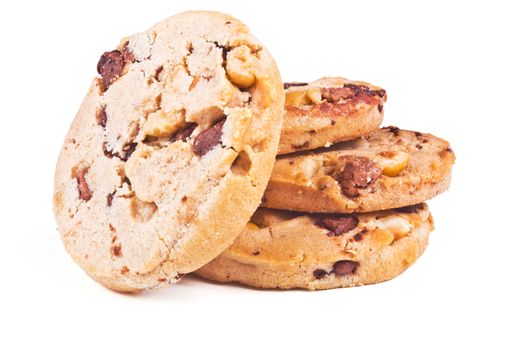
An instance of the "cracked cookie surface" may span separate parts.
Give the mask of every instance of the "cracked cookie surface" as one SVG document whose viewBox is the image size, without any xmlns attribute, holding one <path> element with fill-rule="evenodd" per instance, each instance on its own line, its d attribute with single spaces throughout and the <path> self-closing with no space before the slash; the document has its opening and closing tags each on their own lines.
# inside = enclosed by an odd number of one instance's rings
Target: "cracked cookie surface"
<svg viewBox="0 0 524 350">
<path fill-rule="evenodd" d="M 403 130 L 396 127 L 385 127 L 359 139 L 337 144 L 332 147 L 286 155 L 278 157 L 261 205 L 270 208 L 311 212 L 337 212 L 342 213 L 375 211 L 411 205 L 425 201 L 445 191 L 449 186 L 451 179 L 451 171 L 455 156 L 448 142 L 429 134 Z"/>
<path fill-rule="evenodd" d="M 285 113 L 278 153 L 283 154 L 329 146 L 338 142 L 350 140 L 367 134 L 378 128 L 383 119 L 384 107 L 387 97 L 385 90 L 365 82 L 353 81 L 336 77 L 325 77 L 310 83 L 284 83 L 286 98 Z"/>
<path fill-rule="evenodd" d="M 283 115 L 284 93 L 278 70 L 271 56 L 240 21 L 220 13 L 199 11 L 183 13 L 164 20 L 146 31 L 123 39 L 117 49 L 103 53 L 96 68 L 100 76 L 95 79 L 67 135 L 56 167 L 53 206 L 62 240 L 68 253 L 93 279 L 110 288 L 121 291 L 136 291 L 175 283 L 183 274 L 194 271 L 221 253 L 241 231 L 258 205 L 268 180 L 275 158 Z"/>
<path fill-rule="evenodd" d="M 254 287 L 287 289 L 298 288 L 314 290 L 356 286 L 381 282 L 397 276 L 415 262 L 425 250 L 428 242 L 429 234 L 433 229 L 433 221 L 426 204 L 418 204 L 413 206 L 380 212 L 352 214 L 308 214 L 271 209 L 259 208 L 242 233 L 229 248 L 218 257 L 195 273 L 207 279 L 222 282 L 237 282 Z"/>
</svg>

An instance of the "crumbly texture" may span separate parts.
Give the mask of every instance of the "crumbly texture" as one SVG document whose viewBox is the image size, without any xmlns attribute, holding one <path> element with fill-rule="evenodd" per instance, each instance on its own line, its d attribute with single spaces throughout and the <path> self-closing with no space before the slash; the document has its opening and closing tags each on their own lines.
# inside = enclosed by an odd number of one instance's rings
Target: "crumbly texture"
<svg viewBox="0 0 524 350">
<path fill-rule="evenodd" d="M 343 213 L 376 211 L 416 204 L 429 199 L 445 191 L 449 186 L 451 179 L 451 171 L 455 156 L 448 142 L 429 134 L 403 130 L 393 127 L 386 127 L 362 138 L 338 144 L 328 149 L 321 149 L 278 157 L 266 191 L 262 200 L 262 206 L 280 209 L 313 212 L 336 212 Z"/>
<path fill-rule="evenodd" d="M 425 203 L 398 210 L 369 213 L 335 215 L 303 214 L 262 208 L 257 211 L 244 231 L 227 250 L 214 260 L 197 271 L 196 274 L 208 279 L 221 282 L 237 282 L 254 287 L 287 289 L 298 288 L 313 290 L 356 286 L 381 282 L 397 276 L 415 262 L 422 254 L 427 246 L 429 234 L 433 229 L 433 221 Z"/>
<path fill-rule="evenodd" d="M 285 83 L 286 99 L 285 113 L 278 153 L 282 154 L 328 146 L 338 142 L 350 140 L 367 134 L 378 128 L 383 119 L 384 107 L 387 97 L 385 90 L 365 82 L 348 80 L 343 78 L 333 77 L 326 77 L 308 84 L 302 83 Z"/>
<path fill-rule="evenodd" d="M 242 230 L 257 207 L 267 183 L 275 159 L 283 116 L 284 94 L 278 70 L 267 50 L 251 35 L 243 23 L 227 15 L 204 11 L 183 13 L 162 21 L 146 31 L 123 39 L 117 49 L 103 54 L 96 68 L 101 76 L 95 79 L 66 137 L 56 168 L 53 205 L 58 227 L 66 249 L 72 257 L 93 279 L 114 290 L 135 291 L 172 284 L 184 274 L 197 269 L 221 253 Z"/>
</svg>

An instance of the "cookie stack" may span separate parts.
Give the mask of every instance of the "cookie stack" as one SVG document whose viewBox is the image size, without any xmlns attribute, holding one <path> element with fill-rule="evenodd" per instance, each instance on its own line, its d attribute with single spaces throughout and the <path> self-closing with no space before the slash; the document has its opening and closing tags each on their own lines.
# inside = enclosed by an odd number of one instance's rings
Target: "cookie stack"
<svg viewBox="0 0 524 350">
<path fill-rule="evenodd" d="M 386 91 L 372 85 L 331 77 L 309 84 L 282 84 L 278 69 L 267 49 L 236 18 L 216 12 L 185 12 L 162 21 L 146 31 L 122 39 L 116 49 L 103 53 L 96 67 L 99 75 L 95 78 L 64 141 L 55 172 L 53 207 L 61 238 L 68 253 L 94 280 L 113 290 L 131 292 L 171 285 L 190 272 L 218 281 L 234 281 L 265 288 L 300 288 L 319 289 L 373 283 L 396 276 L 422 253 L 433 224 L 426 205 L 421 203 L 448 188 L 454 156 L 447 142 L 430 135 L 394 128 L 377 129 L 382 120 Z"/>
<path fill-rule="evenodd" d="M 260 288 L 303 288 L 315 290 L 375 283 L 393 278 L 410 266 L 423 253 L 434 225 L 425 201 L 443 192 L 449 187 L 454 156 L 448 142 L 429 134 L 404 130 L 391 126 L 379 129 L 387 96 L 385 90 L 367 83 L 351 81 L 340 78 L 324 78 L 309 84 L 299 83 L 284 84 L 286 91 L 285 115 L 277 160 L 260 208 L 256 212 L 243 232 L 229 248 L 213 261 L 196 272 L 203 277 L 220 282 L 233 281 Z"/>
</svg>

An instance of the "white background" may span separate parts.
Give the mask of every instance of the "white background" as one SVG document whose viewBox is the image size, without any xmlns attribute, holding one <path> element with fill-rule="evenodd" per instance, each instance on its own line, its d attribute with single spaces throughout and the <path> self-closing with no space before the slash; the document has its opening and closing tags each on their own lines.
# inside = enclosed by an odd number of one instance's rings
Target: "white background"
<svg viewBox="0 0 524 350">
<path fill-rule="evenodd" d="M 2 1 L 0 12 L 1 40 L 1 161 L 0 166 L 1 246 L 0 349 L 27 348 L 197 348 L 341 348 L 455 348 L 460 347 L 523 348 L 523 270 L 524 228 L 522 174 L 524 159 L 523 134 L 523 10 L 507 2 L 454 2 L 343 1 L 262 1 L 256 2 L 134 1 L 106 2 Z M 110 292 L 89 279 L 63 250 L 51 209 L 54 166 L 63 138 L 93 78 L 100 53 L 114 48 L 122 37 L 147 28 L 170 15 L 189 9 L 214 9 L 229 13 L 244 21 L 275 57 L 284 81 L 310 81 L 322 76 L 337 75 L 369 81 L 385 88 L 388 93 L 384 124 L 433 133 L 449 140 L 457 156 L 451 190 L 429 203 L 437 225 L 425 254 L 411 269 L 392 281 L 372 286 L 316 292 L 292 291 L 262 291 L 234 286 L 212 284 L 190 277 L 172 288 L 133 296 Z"/>
</svg>

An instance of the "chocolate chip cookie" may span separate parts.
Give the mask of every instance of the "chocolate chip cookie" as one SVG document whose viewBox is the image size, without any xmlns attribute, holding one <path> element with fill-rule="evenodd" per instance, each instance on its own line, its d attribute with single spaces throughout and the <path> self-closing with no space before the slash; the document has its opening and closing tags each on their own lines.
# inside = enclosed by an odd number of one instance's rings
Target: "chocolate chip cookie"
<svg viewBox="0 0 524 350">
<path fill-rule="evenodd" d="M 411 131 L 401 130 L 396 127 L 386 127 L 359 139 L 337 144 L 330 148 L 297 153 L 278 157 L 262 202 L 262 206 L 280 209 L 313 212 L 337 212 L 342 213 L 376 211 L 416 204 L 434 197 L 448 188 L 451 180 L 451 169 L 455 160 L 455 156 L 448 142 L 429 134 Z"/>
<path fill-rule="evenodd" d="M 278 154 L 282 154 L 328 146 L 336 142 L 345 141 L 365 135 L 378 128 L 383 118 L 384 107 L 387 97 L 385 90 L 365 82 L 353 81 L 341 78 L 328 77 L 309 83 L 285 83 L 286 101 L 285 114 Z"/>
<path fill-rule="evenodd" d="M 72 257 L 93 279 L 110 288 L 121 291 L 135 291 L 174 283 L 184 274 L 197 269 L 221 253 L 242 230 L 259 204 L 275 160 L 283 115 L 284 93 L 278 70 L 268 51 L 251 35 L 243 23 L 227 15 L 210 12 L 186 12 L 164 20 L 146 31 L 123 39 L 116 49 L 103 53 L 97 65 L 99 77 L 95 78 L 66 137 L 56 168 L 53 205 L 58 227 L 66 249 Z"/>
<path fill-rule="evenodd" d="M 412 264 L 424 251 L 428 242 L 429 233 L 433 230 L 432 218 L 425 204 L 418 204 L 413 206 L 380 212 L 352 214 L 307 214 L 261 208 L 254 215 L 243 232 L 227 250 L 195 273 L 210 280 L 222 282 L 237 282 L 254 287 L 287 289 L 300 288 L 313 290 L 355 286 L 380 282 L 393 278 L 401 273 Z"/>
</svg>

